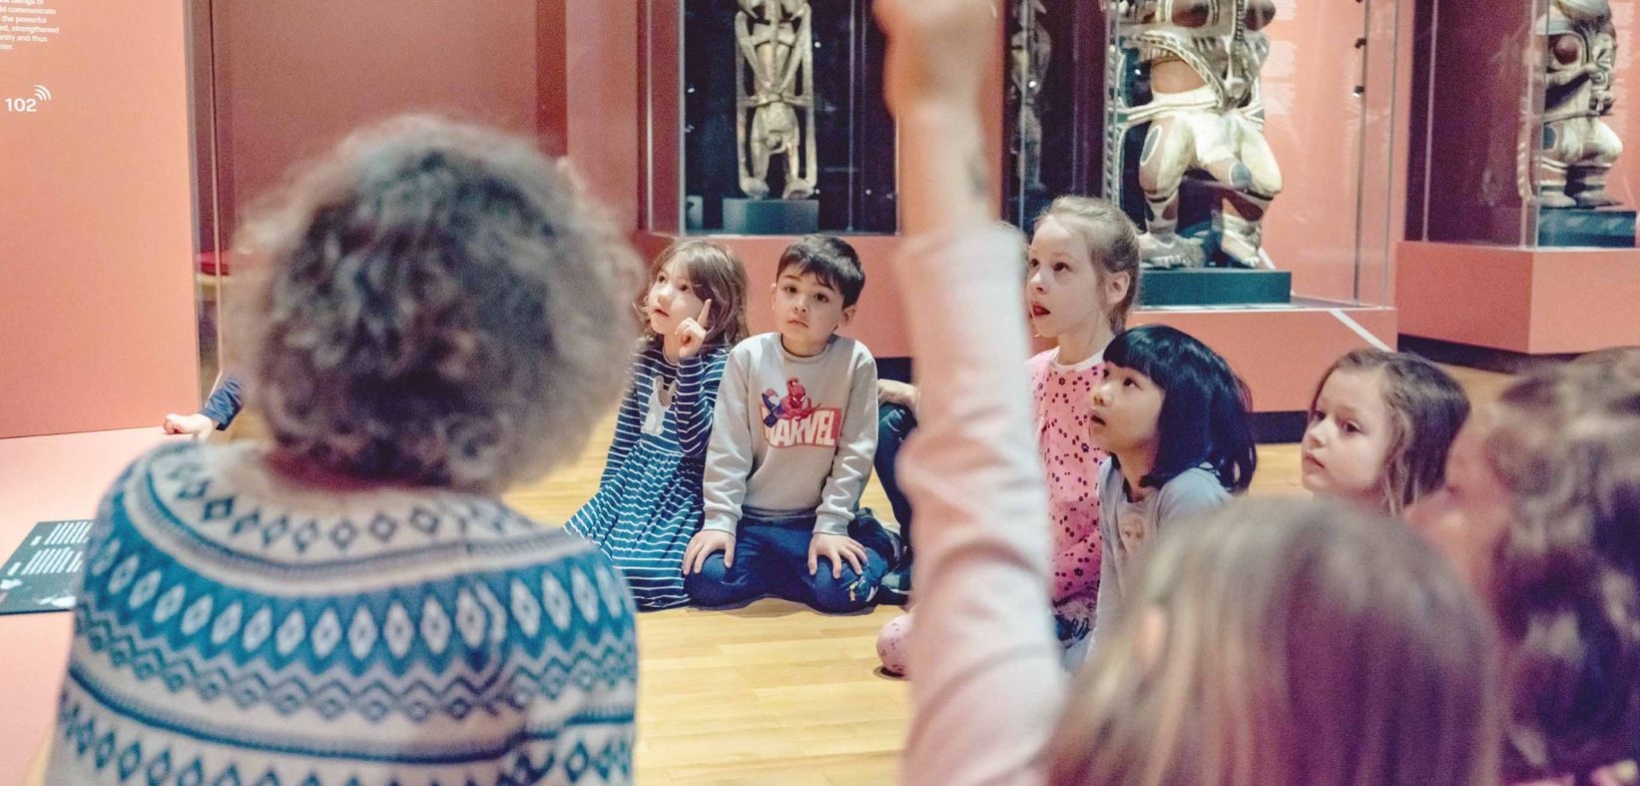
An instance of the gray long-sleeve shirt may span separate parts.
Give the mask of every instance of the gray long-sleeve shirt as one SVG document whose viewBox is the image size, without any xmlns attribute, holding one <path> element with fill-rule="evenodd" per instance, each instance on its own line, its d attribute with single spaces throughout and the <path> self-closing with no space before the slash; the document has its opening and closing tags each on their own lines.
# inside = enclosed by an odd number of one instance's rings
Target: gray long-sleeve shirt
<svg viewBox="0 0 1640 786">
<path fill-rule="evenodd" d="M 872 472 L 877 426 L 876 365 L 867 348 L 853 339 L 836 336 L 821 354 L 802 358 L 785 351 L 777 332 L 752 337 L 732 349 L 722 377 L 704 475 L 705 529 L 735 533 L 742 515 L 770 518 L 815 514 L 815 532 L 846 535 L 856 505 Z"/>
<path fill-rule="evenodd" d="M 1114 461 L 1108 457 L 1100 467 L 1100 527 L 1102 543 L 1101 578 L 1097 593 L 1095 631 L 1108 635 L 1125 612 L 1125 595 L 1132 589 L 1127 584 L 1132 573 L 1131 558 L 1162 529 L 1179 520 L 1189 518 L 1227 502 L 1231 495 L 1220 483 L 1216 475 L 1204 467 L 1194 467 L 1176 476 L 1140 500 L 1130 499 L 1124 478 Z"/>
</svg>

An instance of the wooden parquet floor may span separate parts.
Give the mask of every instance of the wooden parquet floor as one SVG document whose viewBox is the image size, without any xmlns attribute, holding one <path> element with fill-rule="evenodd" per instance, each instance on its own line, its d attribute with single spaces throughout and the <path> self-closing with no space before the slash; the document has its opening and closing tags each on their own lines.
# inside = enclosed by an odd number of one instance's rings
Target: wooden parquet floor
<svg viewBox="0 0 1640 786">
<path fill-rule="evenodd" d="M 641 670 L 637 764 L 639 785 L 752 784 L 776 786 L 861 786 L 898 783 L 897 760 L 910 715 L 909 684 L 878 674 L 874 642 L 879 627 L 902 612 L 895 606 L 849 616 L 827 616 L 785 601 L 762 600 L 736 611 L 684 609 L 647 613 L 639 618 Z M 577 461 L 544 482 L 509 493 L 507 501 L 541 521 L 563 522 L 595 491 L 613 426 L 612 420 L 603 425 Z M 1251 495 L 1301 497 L 1298 445 L 1261 446 L 1260 463 Z M 1476 398 L 1495 395 L 1508 378 L 1486 372 L 1452 369 Z M 887 518 L 891 511 L 875 478 L 862 502 Z"/>
</svg>

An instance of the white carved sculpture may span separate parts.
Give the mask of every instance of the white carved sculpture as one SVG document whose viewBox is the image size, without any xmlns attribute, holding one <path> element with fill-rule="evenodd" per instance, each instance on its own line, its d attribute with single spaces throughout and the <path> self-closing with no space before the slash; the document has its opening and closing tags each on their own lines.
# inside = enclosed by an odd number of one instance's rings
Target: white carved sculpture
<svg viewBox="0 0 1640 786">
<path fill-rule="evenodd" d="M 1267 37 L 1259 31 L 1275 16 L 1272 0 L 1125 0 L 1119 9 L 1124 23 L 1132 27 L 1141 60 L 1149 66 L 1153 99 L 1139 106 L 1118 108 L 1124 128 L 1150 122 L 1139 166 L 1139 180 L 1147 201 L 1145 231 L 1141 237 L 1144 264 L 1154 268 L 1195 267 L 1205 261 L 1201 246 L 1177 234 L 1180 187 L 1188 171 L 1204 171 L 1222 190 L 1223 196 L 1214 207 L 1214 226 L 1220 249 L 1234 266 L 1251 268 L 1269 265 L 1262 253 L 1262 218 L 1282 187 L 1282 174 L 1265 136 L 1258 77 L 1270 49 Z"/>
<path fill-rule="evenodd" d="M 1547 67 L 1543 122 L 1543 149 L 1538 169 L 1538 195 L 1543 208 L 1600 207 L 1618 204 L 1606 191 L 1608 173 L 1622 150 L 1622 142 L 1602 118 L 1612 110 L 1616 46 L 1615 33 L 1607 0 L 1554 0 L 1540 28 L 1545 36 Z"/>
<path fill-rule="evenodd" d="M 811 10 L 807 0 L 739 0 L 740 10 L 736 13 L 737 65 L 737 145 L 740 187 L 747 196 L 758 200 L 770 195 L 768 176 L 771 160 L 776 156 L 785 156 L 786 176 L 782 199 L 803 199 L 815 191 L 817 169 L 812 58 Z"/>
<path fill-rule="evenodd" d="M 1041 17 L 1047 13 L 1042 0 L 1022 0 L 1019 6 L 1018 20 L 1020 28 L 1010 39 L 1011 75 L 1014 88 L 1019 98 L 1020 176 L 1024 193 L 1041 193 L 1047 190 L 1041 178 L 1042 127 L 1037 101 L 1043 87 L 1052 54 L 1051 38 L 1041 25 Z"/>
</svg>

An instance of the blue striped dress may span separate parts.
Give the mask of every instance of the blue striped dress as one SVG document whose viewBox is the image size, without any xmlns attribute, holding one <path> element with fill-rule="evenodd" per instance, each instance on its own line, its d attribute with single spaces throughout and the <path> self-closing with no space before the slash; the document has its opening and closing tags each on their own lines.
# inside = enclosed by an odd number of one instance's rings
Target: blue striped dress
<svg viewBox="0 0 1640 786">
<path fill-rule="evenodd" d="M 660 609 L 688 604 L 681 569 L 684 551 L 703 520 L 702 476 L 719 385 L 730 347 L 711 346 L 673 366 L 658 345 L 642 348 L 635 359 L 633 379 L 622 406 L 598 492 L 565 524 L 567 529 L 598 544 L 624 574 L 640 609 Z M 665 390 L 675 384 L 675 392 L 667 406 Z"/>
<path fill-rule="evenodd" d="M 104 498 L 92 530 L 46 781 L 49 786 L 151 785 L 180 786 L 480 786 L 631 784 L 637 669 L 634 612 L 610 561 L 576 537 L 533 522 L 490 497 L 445 490 L 388 486 L 346 491 L 298 485 L 268 470 L 260 447 L 173 442 L 136 461 Z"/>
</svg>

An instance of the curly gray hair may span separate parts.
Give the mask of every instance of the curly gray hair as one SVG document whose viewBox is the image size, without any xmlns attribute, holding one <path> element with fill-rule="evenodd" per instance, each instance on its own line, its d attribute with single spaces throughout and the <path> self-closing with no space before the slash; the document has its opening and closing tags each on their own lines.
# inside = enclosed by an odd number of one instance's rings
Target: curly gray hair
<svg viewBox="0 0 1640 786">
<path fill-rule="evenodd" d="M 596 420 L 615 400 L 625 369 L 623 362 L 636 333 L 621 308 L 642 280 L 635 255 L 563 166 L 544 157 L 526 140 L 430 117 L 402 117 L 356 133 L 299 175 L 272 208 L 246 227 L 247 252 L 263 260 L 255 293 L 244 311 L 251 389 L 282 452 L 332 471 L 370 480 L 487 490 L 538 477 L 554 465 L 576 458 Z"/>
</svg>

